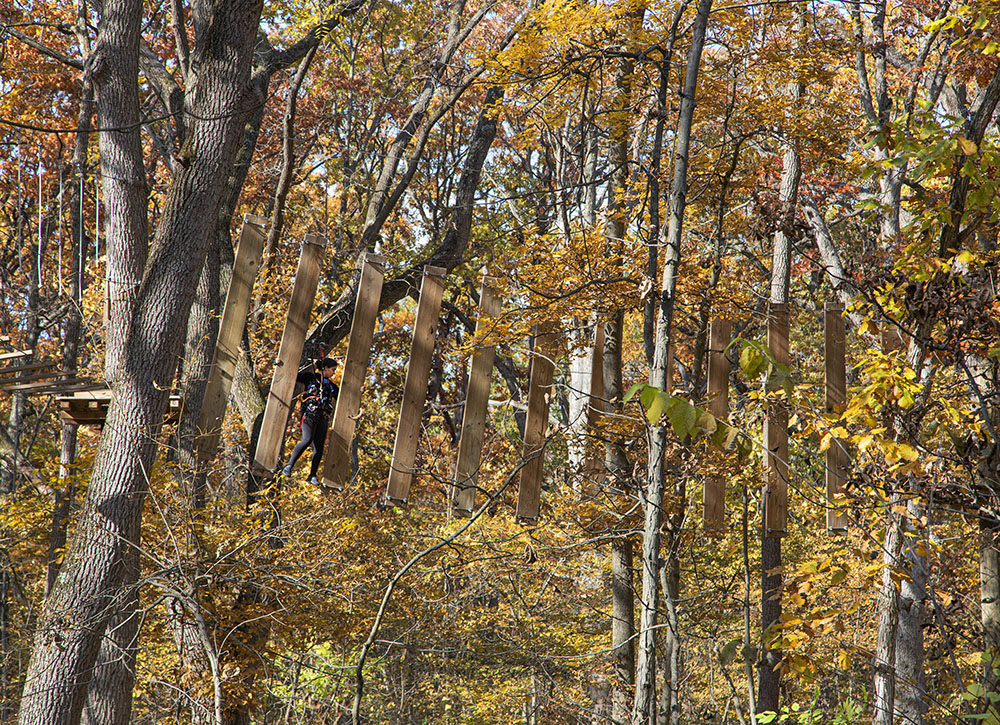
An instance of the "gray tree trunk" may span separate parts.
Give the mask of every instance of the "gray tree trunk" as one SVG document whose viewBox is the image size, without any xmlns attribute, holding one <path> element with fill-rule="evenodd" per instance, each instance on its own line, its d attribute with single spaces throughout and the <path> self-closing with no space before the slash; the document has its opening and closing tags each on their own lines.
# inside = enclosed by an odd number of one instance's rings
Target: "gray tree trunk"
<svg viewBox="0 0 1000 725">
<path fill-rule="evenodd" d="M 252 55 L 261 8 L 260 0 L 236 0 L 213 7 L 195 7 L 196 27 L 203 29 L 196 41 L 193 61 L 199 72 L 192 93 L 191 118 L 184 163 L 174 178 L 123 340 L 112 402 L 97 454 L 83 512 L 53 591 L 41 611 L 19 713 L 19 724 L 76 724 L 82 715 L 87 687 L 105 634 L 113 616 L 122 623 L 123 641 L 135 610 L 126 604 L 135 593 L 141 512 L 176 363 L 182 349 L 187 318 L 213 227 L 203 223 L 216 215 L 237 150 L 239 135 L 250 109 L 247 96 Z M 137 99 L 128 95 L 128 77 L 135 92 L 141 5 L 134 0 L 108 0 L 96 49 L 93 75 L 104 107 L 122 92 L 120 114 L 138 116 Z M 107 205 L 120 249 L 140 256 L 146 220 L 144 187 L 135 182 L 120 192 L 122 206 Z M 121 147 L 104 138 L 116 132 L 102 131 L 103 177 L 134 178 L 126 173 L 141 163 L 140 149 Z M 133 669 L 129 669 L 124 680 L 115 683 L 117 698 L 131 698 Z M 115 128 L 100 115 L 102 128 Z"/>
<path fill-rule="evenodd" d="M 782 208 L 782 225 L 775 234 L 772 259 L 770 297 L 772 303 L 787 304 L 789 299 L 791 252 L 791 243 L 785 228 L 793 221 L 801 170 L 799 156 L 794 148 L 790 147 L 785 151 L 779 197 Z M 778 569 L 781 565 L 781 538 L 767 536 L 761 528 L 761 632 L 765 633 L 779 622 L 782 610 L 780 596 L 782 577 Z M 780 681 L 780 651 L 763 646 L 758 678 L 757 707 L 761 712 L 778 710 Z"/>
<path fill-rule="evenodd" d="M 611 546 L 612 640 L 612 656 L 614 677 L 611 688 L 611 717 L 614 722 L 626 722 L 630 709 L 630 696 L 634 683 L 634 613 L 633 562 L 632 544 L 626 535 L 613 541 Z"/>
<path fill-rule="evenodd" d="M 663 390 L 665 386 L 673 319 L 677 272 L 681 256 L 681 245 L 688 184 L 687 175 L 692 126 L 701 56 L 712 0 L 699 0 L 692 29 L 692 39 L 686 60 L 685 78 L 678 120 L 674 153 L 674 173 L 671 186 L 670 207 L 654 346 L 654 360 L 650 370 L 649 384 Z M 638 637 L 636 685 L 631 718 L 632 725 L 646 725 L 655 707 L 655 654 L 659 597 L 660 528 L 662 524 L 666 474 L 664 461 L 667 433 L 665 422 L 651 428 L 644 497 L 645 518 L 643 531 L 641 616 Z"/>
<path fill-rule="evenodd" d="M 985 517 L 980 519 L 980 582 L 981 616 L 983 636 L 984 665 L 982 683 L 986 692 L 1000 693 L 1000 613 L 1000 522 Z M 987 700 L 983 706 L 983 711 L 996 713 L 997 706 Z"/>
<path fill-rule="evenodd" d="M 148 253 L 148 197 L 142 147 L 138 81 L 140 34 L 143 6 L 142 0 L 119 0 L 104 3 L 89 73 L 96 90 L 98 127 L 116 131 L 98 133 L 101 164 L 105 226 L 107 327 L 105 331 L 105 376 L 110 383 L 118 380 L 125 343 Z"/>
</svg>

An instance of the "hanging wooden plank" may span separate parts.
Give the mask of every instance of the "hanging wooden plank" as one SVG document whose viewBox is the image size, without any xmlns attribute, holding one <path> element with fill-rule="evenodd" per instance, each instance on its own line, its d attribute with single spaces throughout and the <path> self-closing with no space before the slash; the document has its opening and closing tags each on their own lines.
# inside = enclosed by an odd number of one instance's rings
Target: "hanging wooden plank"
<svg viewBox="0 0 1000 725">
<path fill-rule="evenodd" d="M 65 379 L 68 374 L 66 371 L 57 369 L 49 369 L 42 372 L 33 372 L 26 374 L 0 378 L 0 390 L 9 390 L 24 389 L 26 383 L 36 383 L 40 381 L 56 382 L 56 378 Z"/>
<path fill-rule="evenodd" d="M 846 358 L 845 351 L 846 343 L 843 313 L 844 309 L 840 302 L 827 302 L 825 308 L 825 361 L 826 411 L 827 415 L 837 415 L 842 411 L 846 401 Z M 833 533 L 843 533 L 847 531 L 848 520 L 846 512 L 838 509 L 835 503 L 845 492 L 848 457 L 844 441 L 833 438 L 826 452 L 825 473 L 827 503 L 826 522 L 827 530 Z"/>
<path fill-rule="evenodd" d="M 389 501 L 404 503 L 408 501 L 426 397 L 446 273 L 447 269 L 425 265 L 419 296 L 418 307 L 414 323 L 412 343 L 393 451 L 393 457 L 387 482 L 386 497 Z"/>
<path fill-rule="evenodd" d="M 8 380 L 7 376 L 11 376 L 30 371 L 41 370 L 53 370 L 57 368 L 58 363 L 54 361 L 47 361 L 29 364 L 9 366 L 9 367 L 0 368 L 0 379 Z"/>
<path fill-rule="evenodd" d="M 558 345 L 558 332 L 554 322 L 545 322 L 538 325 L 532 361 L 528 395 L 528 406 L 522 455 L 523 465 L 520 472 L 517 505 L 517 519 L 531 521 L 538 518 L 544 458 L 544 444 L 551 398 L 554 369 L 553 355 Z"/>
<path fill-rule="evenodd" d="M 588 392 L 586 432 L 587 437 L 583 469 L 588 481 L 596 486 L 603 480 L 606 473 L 604 464 L 602 436 L 598 435 L 599 418 L 605 413 L 603 365 L 604 340 L 605 332 L 603 324 L 597 323 L 595 327 L 593 351 L 591 355 L 590 388 Z M 594 493 L 597 491 L 588 491 L 585 493 Z"/>
<path fill-rule="evenodd" d="M 0 354 L 0 362 L 4 362 L 10 360 L 18 359 L 31 356 L 33 353 L 33 349 L 28 349 L 30 350 L 15 351 Z"/>
<path fill-rule="evenodd" d="M 325 486 L 341 490 L 349 479 L 351 470 L 350 449 L 361 404 L 361 395 L 369 361 L 384 277 L 384 257 L 366 252 L 359 281 L 355 306 L 338 397 L 325 448 L 325 457 L 322 482 Z"/>
<path fill-rule="evenodd" d="M 104 383 L 99 384 L 88 378 L 76 377 L 63 377 L 54 381 L 51 376 L 35 376 L 48 378 L 39 382 L 12 383 L 0 385 L 0 391 L 9 392 L 23 392 L 29 395 L 46 394 L 60 391 L 64 388 L 82 386 L 90 386 L 105 387 Z"/>
<path fill-rule="evenodd" d="M 478 345 L 473 353 L 469 374 L 456 467 L 455 479 L 452 488 L 452 510 L 456 515 L 467 516 L 473 512 L 475 504 L 475 494 L 488 413 L 488 405 L 495 354 L 495 344 Z M 496 279 L 485 275 L 482 286 L 476 332 L 481 334 L 493 324 L 493 320 L 500 314 L 502 304 L 496 289 Z"/>
<path fill-rule="evenodd" d="M 731 324 L 730 320 L 716 319 L 711 323 L 709 332 L 708 387 L 708 410 L 716 419 L 727 420 L 729 411 L 729 383 L 730 365 L 726 350 L 731 340 Z M 704 483 L 703 518 L 706 529 L 720 530 L 725 524 L 725 502 L 726 480 L 724 476 L 714 473 L 706 476 Z M 720 452 L 712 451 L 713 458 L 718 458 Z"/>
<path fill-rule="evenodd" d="M 764 522 L 765 536 L 774 538 L 786 536 L 787 530 L 788 464 L 788 408 L 785 399 L 775 399 L 768 403 L 767 417 L 764 428 L 765 454 L 767 473 L 764 495 Z M 777 363 L 787 366 L 789 361 L 789 319 L 787 306 L 782 303 L 771 303 L 767 323 L 767 345 Z"/>
<path fill-rule="evenodd" d="M 267 219 L 246 213 L 236 249 L 232 275 L 224 306 L 211 370 L 204 394 L 198 428 L 199 433 L 197 454 L 200 461 L 206 461 L 214 456 L 218 446 L 221 426 L 225 414 L 251 301 L 251 292 L 261 260 Z"/>
<path fill-rule="evenodd" d="M 294 388 L 319 278 L 320 264 L 327 240 L 320 235 L 307 235 L 302 247 L 289 307 L 271 383 L 253 464 L 255 471 L 273 474 L 277 467 L 282 450 L 288 419 L 292 409 Z"/>
</svg>

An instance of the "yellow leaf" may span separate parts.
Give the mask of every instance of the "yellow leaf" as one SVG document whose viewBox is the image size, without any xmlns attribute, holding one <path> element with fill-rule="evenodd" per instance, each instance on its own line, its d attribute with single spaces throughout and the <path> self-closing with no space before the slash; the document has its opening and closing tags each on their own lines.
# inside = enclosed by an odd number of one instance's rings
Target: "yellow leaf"
<svg viewBox="0 0 1000 725">
<path fill-rule="evenodd" d="M 851 665 L 851 661 L 849 655 L 843 650 L 839 650 L 837 657 L 837 663 L 838 667 L 842 670 L 849 670 Z"/>
<path fill-rule="evenodd" d="M 977 152 L 977 145 L 972 141 L 961 136 L 958 139 L 959 145 L 965 155 L 970 156 Z"/>
</svg>

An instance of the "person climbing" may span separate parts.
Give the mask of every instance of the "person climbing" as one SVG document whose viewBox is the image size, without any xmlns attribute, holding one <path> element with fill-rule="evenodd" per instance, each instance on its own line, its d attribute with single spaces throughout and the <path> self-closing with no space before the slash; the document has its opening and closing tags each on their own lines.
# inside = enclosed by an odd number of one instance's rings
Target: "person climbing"
<svg viewBox="0 0 1000 725">
<path fill-rule="evenodd" d="M 327 434 L 328 427 L 339 388 L 332 380 L 338 365 L 337 361 L 329 357 L 325 357 L 316 364 L 316 372 L 299 372 L 296 382 L 306 387 L 300 396 L 301 426 L 302 437 L 300 442 L 296 445 L 287 464 L 282 470 L 283 476 L 290 477 L 295 463 L 308 447 L 312 446 L 313 453 L 308 482 L 317 485 L 321 485 L 317 476 Z"/>
</svg>

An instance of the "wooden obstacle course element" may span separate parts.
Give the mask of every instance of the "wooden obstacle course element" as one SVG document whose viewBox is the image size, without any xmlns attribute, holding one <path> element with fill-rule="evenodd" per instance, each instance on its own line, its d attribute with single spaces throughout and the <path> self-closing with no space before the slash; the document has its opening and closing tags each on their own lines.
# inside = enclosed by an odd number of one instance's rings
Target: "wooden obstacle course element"
<svg viewBox="0 0 1000 725">
<path fill-rule="evenodd" d="M 12 392 L 23 391 L 31 391 L 32 389 L 49 387 L 57 382 L 56 378 L 65 378 L 67 374 L 57 368 L 57 363 L 53 361 L 41 361 L 22 364 L 15 364 L 0 368 L 0 391 Z M 29 356 L 32 350 L 7 353 L 9 360 L 17 360 Z M 40 385 L 39 381 L 47 381 Z"/>
<path fill-rule="evenodd" d="M 57 401 L 60 409 L 60 416 L 63 421 L 80 425 L 103 426 L 111 399 L 111 390 L 105 389 L 100 391 L 93 391 L 76 393 L 72 395 L 59 397 Z"/>
<path fill-rule="evenodd" d="M 277 467 L 284 441 L 287 422 L 292 410 L 294 389 L 318 282 L 321 258 L 326 244 L 325 237 L 310 234 L 306 236 L 303 243 L 286 320 L 270 387 L 253 463 L 255 473 L 273 473 Z"/>
<path fill-rule="evenodd" d="M 764 535 L 771 538 L 784 537 L 787 532 L 789 456 L 787 429 L 788 425 L 788 404 L 784 399 L 771 399 L 768 404 L 764 433 L 765 457 L 767 476 L 764 491 Z M 771 303 L 768 314 L 767 327 L 767 345 L 776 362 L 787 367 L 789 362 L 789 318 L 787 305 L 783 303 Z"/>
<path fill-rule="evenodd" d="M 841 412 L 846 402 L 846 343 L 843 307 L 839 302 L 827 302 L 825 308 L 825 367 L 826 415 L 835 415 Z M 848 454 L 845 448 L 845 442 L 832 437 L 825 458 L 825 476 L 827 503 L 826 520 L 827 530 L 832 533 L 845 533 L 848 525 L 847 513 L 837 507 L 836 501 L 842 497 L 846 488 L 848 461 Z"/>
<path fill-rule="evenodd" d="M 7 366 L 9 367 L 0 368 L 0 381 L 6 382 L 11 379 L 7 376 L 17 377 L 24 373 L 42 370 L 53 370 L 58 364 L 53 361 L 43 361 L 28 364 Z"/>
<path fill-rule="evenodd" d="M 605 331 L 602 323 L 595 324 L 594 343 L 591 358 L 590 386 L 586 411 L 587 415 L 586 428 L 588 436 L 597 430 L 600 417 L 605 413 L 603 363 Z M 603 457 L 603 451 L 598 451 L 595 442 L 588 440 L 585 446 L 584 461 L 583 467 L 585 475 L 596 484 L 603 480 L 606 473 Z"/>
<path fill-rule="evenodd" d="M 393 451 L 393 456 L 387 483 L 386 497 L 390 502 L 407 503 L 412 479 L 435 343 L 445 279 L 447 269 L 425 265 L 419 296 L 418 307 L 414 322 L 412 342 Z"/>
<path fill-rule="evenodd" d="M 558 331 L 554 323 L 546 321 L 537 326 L 529 384 L 527 412 L 522 457 L 523 463 L 519 478 L 517 506 L 517 519 L 523 521 L 532 521 L 538 519 L 544 458 L 545 436 L 551 399 L 554 364 L 553 356 L 558 345 Z"/>
<path fill-rule="evenodd" d="M 0 362 L 4 362 L 31 356 L 35 352 L 31 349 L 26 350 L 14 351 L 0 354 Z"/>
<path fill-rule="evenodd" d="M 251 302 L 251 293 L 256 275 L 260 265 L 265 237 L 264 231 L 267 219 L 246 213 L 236 249 L 232 275 L 226 297 L 210 374 L 204 394 L 198 428 L 199 434 L 197 450 L 198 459 L 203 462 L 214 456 L 218 445 L 221 426 L 228 403 L 234 372 L 238 362 L 241 342 Z"/>
<path fill-rule="evenodd" d="M 0 388 L 6 392 L 21 392 L 32 395 L 67 394 L 78 391 L 91 390 L 97 390 L 105 388 L 106 384 L 102 382 L 96 382 L 88 378 L 77 377 L 65 378 L 29 383 L 13 384 Z"/>
<path fill-rule="evenodd" d="M 0 391 L 10 393 L 22 393 L 28 395 L 70 394 L 77 391 L 102 389 L 107 386 L 103 383 L 98 383 L 88 378 L 72 375 L 59 368 L 57 361 L 41 361 L 15 364 L 0 368 Z M 32 349 L 6 354 L 0 357 L 9 360 L 20 360 L 33 354 Z"/>
<path fill-rule="evenodd" d="M 708 386 L 708 410 L 719 422 L 728 419 L 729 405 L 729 383 L 730 365 L 726 350 L 731 340 L 731 321 L 718 318 L 711 323 L 709 331 Z M 712 473 L 705 477 L 703 499 L 703 518 L 706 529 L 719 530 L 723 528 L 725 523 L 725 506 L 726 478 L 720 474 Z M 717 459 L 721 456 L 718 451 L 712 451 L 711 457 Z"/>
<path fill-rule="evenodd" d="M 475 504 L 475 497 L 487 418 L 489 398 L 495 354 L 495 344 L 477 346 L 474 350 L 470 367 L 455 474 L 451 497 L 452 509 L 455 514 L 467 516 L 472 514 Z M 487 324 L 500 314 L 502 304 L 495 287 L 497 279 L 484 275 L 481 291 L 476 331 L 481 334 Z"/>
<path fill-rule="evenodd" d="M 56 398 L 61 418 L 64 422 L 89 426 L 101 427 L 105 424 L 107 414 L 112 398 L 112 390 L 102 386 L 89 390 L 80 390 L 68 395 L 64 395 Z M 168 409 L 164 422 L 166 424 L 178 421 L 182 405 L 182 399 L 180 395 L 170 395 L 168 402 Z"/>
<path fill-rule="evenodd" d="M 327 438 L 322 481 L 324 485 L 339 490 L 349 481 L 351 468 L 350 450 L 360 409 L 362 389 L 370 358 L 372 342 L 384 278 L 384 257 L 366 252 L 359 281 L 355 306 L 339 392 L 333 419 Z"/>
</svg>

